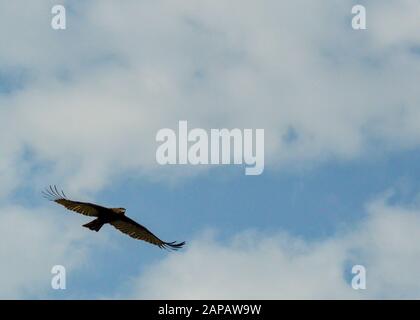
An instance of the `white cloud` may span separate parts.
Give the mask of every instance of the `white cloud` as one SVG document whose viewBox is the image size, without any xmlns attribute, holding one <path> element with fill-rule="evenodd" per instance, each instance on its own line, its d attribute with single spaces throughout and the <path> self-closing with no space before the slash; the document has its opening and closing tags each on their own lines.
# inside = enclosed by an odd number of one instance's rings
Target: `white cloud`
<svg viewBox="0 0 420 320">
<path fill-rule="evenodd" d="M 171 255 L 160 262 L 150 266 L 146 271 L 136 278 L 130 280 L 130 298 L 163 299 L 312 299 L 420 298 L 420 283 L 417 279 L 420 266 L 420 210 L 386 204 L 386 199 L 380 199 L 369 204 L 367 208 L 368 216 L 354 229 L 349 229 L 330 238 L 313 242 L 283 233 L 276 235 L 267 235 L 260 232 L 246 232 L 238 235 L 226 243 L 222 243 L 209 235 L 192 241 L 185 252 Z M 356 264 L 365 265 L 367 272 L 367 289 L 355 291 L 351 287 L 351 267 Z"/>
<path fill-rule="evenodd" d="M 257 127 L 266 129 L 266 161 L 271 168 L 322 162 L 332 158 L 349 159 L 367 154 L 372 142 L 383 151 L 419 146 L 420 95 L 417 87 L 420 59 L 411 49 L 419 44 L 417 13 L 420 5 L 414 0 L 406 0 L 402 2 L 370 3 L 368 7 L 368 31 L 351 30 L 351 1 L 329 2 L 316 2 L 305 0 L 290 2 L 269 1 L 262 4 L 258 1 L 199 1 L 182 0 L 175 2 L 156 1 L 152 3 L 126 1 L 123 5 L 110 1 L 95 1 L 74 6 L 69 2 L 68 30 L 55 32 L 49 27 L 51 2 L 35 3 L 20 2 L 4 5 L 0 11 L 0 36 L 10 44 L 0 54 L 2 66 L 22 68 L 29 79 L 24 89 L 2 97 L 1 126 L 13 139 L 3 141 L 4 156 L 0 164 L 1 175 L 8 178 L 0 188 L 4 193 L 14 189 L 27 175 L 18 174 L 25 150 L 29 150 L 33 157 L 25 163 L 29 166 L 52 165 L 53 171 L 46 177 L 53 181 L 67 181 L 69 191 L 84 189 L 95 191 L 120 174 L 132 174 L 173 177 L 175 173 L 157 166 L 154 157 L 157 145 L 154 138 L 158 129 L 165 127 L 175 128 L 178 120 L 187 119 L 193 127 Z M 184 170 L 176 175 L 190 175 L 192 170 Z M 294 140 L 286 139 L 288 132 L 294 132 Z M 395 23 L 384 24 L 390 17 Z M 25 17 L 16 19 L 16 12 Z"/>
<path fill-rule="evenodd" d="M 92 248 L 104 241 L 104 236 L 95 237 L 94 241 L 85 239 L 88 234 L 84 228 L 76 229 L 61 219 L 58 213 L 44 208 L 30 209 L 17 206 L 1 206 L 0 211 L 0 233 L 2 237 L 0 244 L 0 298 L 5 299 L 28 298 L 38 298 L 52 296 L 51 279 L 52 279 L 51 268 L 55 265 L 63 265 L 68 275 L 90 262 L 88 258 Z"/>
</svg>

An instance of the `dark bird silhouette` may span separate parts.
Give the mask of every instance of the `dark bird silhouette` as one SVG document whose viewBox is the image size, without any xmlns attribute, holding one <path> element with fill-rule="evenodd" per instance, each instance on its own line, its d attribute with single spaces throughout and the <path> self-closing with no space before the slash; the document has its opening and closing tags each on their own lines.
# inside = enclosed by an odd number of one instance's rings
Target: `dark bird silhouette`
<svg viewBox="0 0 420 320">
<path fill-rule="evenodd" d="M 126 209 L 122 208 L 108 208 L 98 205 L 90 203 L 69 200 L 66 196 L 63 191 L 59 192 L 56 186 L 51 186 L 41 193 L 48 199 L 55 202 L 63 206 L 69 210 L 91 217 L 97 217 L 94 220 L 84 225 L 83 226 L 97 232 L 100 230 L 103 225 L 109 223 L 117 229 L 133 238 L 145 241 L 158 246 L 160 248 L 176 250 L 182 248 L 185 244 L 185 242 L 165 242 L 161 240 L 146 228 L 125 215 Z"/>
</svg>

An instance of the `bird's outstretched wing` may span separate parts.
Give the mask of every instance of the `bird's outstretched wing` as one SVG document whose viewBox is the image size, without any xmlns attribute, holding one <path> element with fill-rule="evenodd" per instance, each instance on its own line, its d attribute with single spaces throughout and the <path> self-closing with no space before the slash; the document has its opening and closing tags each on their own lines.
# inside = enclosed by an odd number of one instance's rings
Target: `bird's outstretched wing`
<svg viewBox="0 0 420 320">
<path fill-rule="evenodd" d="M 93 216 L 97 217 L 102 210 L 106 210 L 106 208 L 90 203 L 81 202 L 69 200 L 66 196 L 63 191 L 58 191 L 57 186 L 51 186 L 41 193 L 49 200 L 53 201 L 65 207 L 69 210 L 88 216 Z"/>
<path fill-rule="evenodd" d="M 178 243 L 174 241 L 175 242 L 165 242 L 161 240 L 146 228 L 133 220 L 125 216 L 124 216 L 119 219 L 115 221 L 110 222 L 115 228 L 124 233 L 135 239 L 143 240 L 152 244 L 156 245 L 161 248 L 168 249 L 176 250 L 181 248 L 184 246 L 185 242 Z"/>
</svg>

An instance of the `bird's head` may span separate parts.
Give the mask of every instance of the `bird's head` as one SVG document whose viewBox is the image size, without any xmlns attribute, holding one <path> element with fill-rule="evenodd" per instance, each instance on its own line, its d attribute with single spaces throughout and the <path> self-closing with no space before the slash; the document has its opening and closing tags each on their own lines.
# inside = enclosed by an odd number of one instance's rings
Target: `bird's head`
<svg viewBox="0 0 420 320">
<path fill-rule="evenodd" d="M 122 214 L 124 215 L 126 211 L 126 209 L 124 208 L 113 208 L 113 211 L 117 213 Z"/>
</svg>

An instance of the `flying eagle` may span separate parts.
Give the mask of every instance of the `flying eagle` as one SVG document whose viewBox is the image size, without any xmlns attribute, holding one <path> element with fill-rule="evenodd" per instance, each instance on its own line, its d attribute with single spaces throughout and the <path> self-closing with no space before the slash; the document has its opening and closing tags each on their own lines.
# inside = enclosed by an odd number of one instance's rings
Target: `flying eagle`
<svg viewBox="0 0 420 320">
<path fill-rule="evenodd" d="M 67 209 L 87 216 L 96 217 L 94 220 L 82 226 L 98 232 L 103 225 L 109 223 L 117 229 L 133 238 L 145 241 L 155 245 L 161 248 L 177 250 L 184 246 L 185 242 L 165 242 L 161 240 L 146 228 L 125 215 L 126 209 L 122 208 L 107 208 L 94 204 L 69 200 L 66 196 L 63 191 L 59 192 L 56 186 L 51 186 L 41 193 L 48 199 L 55 202 L 67 208 Z"/>
</svg>

